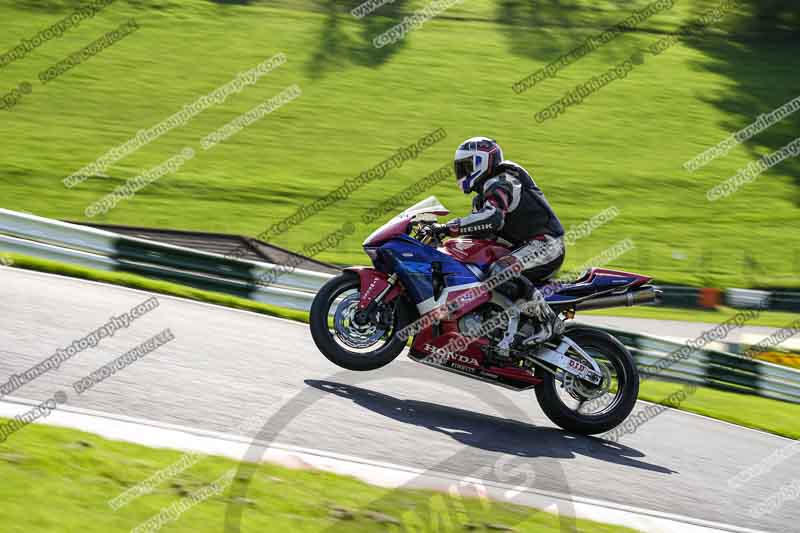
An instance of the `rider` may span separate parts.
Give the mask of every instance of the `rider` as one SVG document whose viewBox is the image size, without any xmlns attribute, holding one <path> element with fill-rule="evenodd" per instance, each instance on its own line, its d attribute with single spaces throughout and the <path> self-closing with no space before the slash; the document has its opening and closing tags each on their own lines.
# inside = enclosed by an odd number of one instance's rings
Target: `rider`
<svg viewBox="0 0 800 533">
<path fill-rule="evenodd" d="M 538 321 L 538 329 L 524 344 L 540 344 L 564 332 L 564 324 L 545 301 L 544 296 L 533 284 L 549 277 L 559 269 L 564 260 L 563 227 L 539 188 L 525 169 L 514 162 L 504 160 L 501 148 L 494 140 L 484 137 L 474 137 L 463 142 L 455 152 L 455 172 L 458 185 L 465 194 L 475 192 L 471 214 L 434 227 L 434 231 L 441 235 L 488 238 L 513 249 L 512 253 L 494 263 L 489 273 L 490 278 L 518 263 L 522 270 L 521 275 L 497 287 L 497 291 L 514 300 L 522 299 L 526 303 L 520 310 Z M 510 344 L 516 333 L 516 321 L 501 343 L 499 355 L 507 357 Z"/>
</svg>

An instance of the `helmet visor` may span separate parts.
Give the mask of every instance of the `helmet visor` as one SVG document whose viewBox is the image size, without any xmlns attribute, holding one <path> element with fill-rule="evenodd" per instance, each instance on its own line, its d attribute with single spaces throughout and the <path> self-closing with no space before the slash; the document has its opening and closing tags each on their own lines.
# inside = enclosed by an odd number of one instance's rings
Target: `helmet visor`
<svg viewBox="0 0 800 533">
<path fill-rule="evenodd" d="M 454 161 L 454 169 L 456 177 L 456 180 L 461 180 L 472 174 L 473 170 L 473 159 L 471 156 L 465 158 Z"/>
</svg>

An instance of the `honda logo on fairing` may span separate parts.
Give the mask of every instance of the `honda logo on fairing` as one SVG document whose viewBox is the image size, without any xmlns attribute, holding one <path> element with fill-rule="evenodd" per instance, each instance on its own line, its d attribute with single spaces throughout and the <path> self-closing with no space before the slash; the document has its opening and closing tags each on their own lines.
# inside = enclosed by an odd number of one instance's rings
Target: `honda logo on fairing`
<svg viewBox="0 0 800 533">
<path fill-rule="evenodd" d="M 478 366 L 481 364 L 474 357 L 470 357 L 466 355 L 461 355 L 454 353 L 449 353 L 450 360 L 457 363 L 462 363 L 470 365 Z"/>
<path fill-rule="evenodd" d="M 447 351 L 442 348 L 434 346 L 428 343 L 427 342 L 424 346 L 424 350 L 431 352 L 441 355 L 446 355 L 451 357 L 456 354 L 451 352 Z"/>
<path fill-rule="evenodd" d="M 426 351 L 432 352 L 438 355 L 443 355 L 448 356 L 450 361 L 468 364 L 476 366 L 480 365 L 479 361 L 476 358 L 458 354 L 452 353 L 454 352 L 447 351 L 442 348 L 434 346 L 428 343 L 423 346 Z"/>
<path fill-rule="evenodd" d="M 480 365 L 477 359 L 472 357 L 456 354 L 452 354 L 450 358 L 451 361 L 455 361 L 460 363 L 464 363 L 476 366 Z"/>
</svg>

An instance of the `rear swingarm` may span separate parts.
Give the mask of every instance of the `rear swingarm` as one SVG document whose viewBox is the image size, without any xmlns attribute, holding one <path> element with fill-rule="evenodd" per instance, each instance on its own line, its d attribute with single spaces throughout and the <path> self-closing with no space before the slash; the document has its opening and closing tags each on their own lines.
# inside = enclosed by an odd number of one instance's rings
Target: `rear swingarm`
<svg viewBox="0 0 800 533">
<path fill-rule="evenodd" d="M 525 357 L 529 362 L 543 367 L 561 379 L 550 367 L 555 367 L 561 369 L 566 373 L 573 375 L 594 385 L 598 386 L 602 383 L 603 375 L 597 362 L 576 343 L 566 336 L 562 336 L 560 344 L 554 349 L 544 346 L 537 351 Z M 567 351 L 572 347 L 591 367 L 568 355 Z"/>
</svg>

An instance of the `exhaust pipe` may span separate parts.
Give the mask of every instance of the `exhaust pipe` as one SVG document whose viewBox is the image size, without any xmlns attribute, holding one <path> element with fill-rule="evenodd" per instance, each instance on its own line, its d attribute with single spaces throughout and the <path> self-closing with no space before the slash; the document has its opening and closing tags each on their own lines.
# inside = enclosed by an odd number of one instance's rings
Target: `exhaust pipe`
<svg viewBox="0 0 800 533">
<path fill-rule="evenodd" d="M 645 286 L 622 294 L 600 297 L 579 302 L 575 304 L 575 311 L 581 311 L 617 307 L 627 307 L 660 301 L 662 291 L 651 286 Z"/>
</svg>

